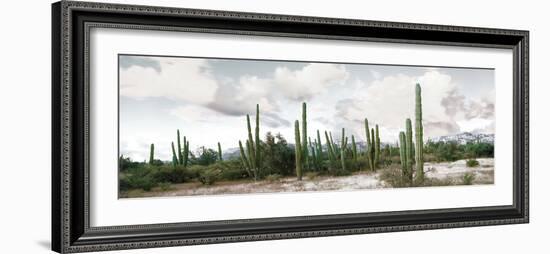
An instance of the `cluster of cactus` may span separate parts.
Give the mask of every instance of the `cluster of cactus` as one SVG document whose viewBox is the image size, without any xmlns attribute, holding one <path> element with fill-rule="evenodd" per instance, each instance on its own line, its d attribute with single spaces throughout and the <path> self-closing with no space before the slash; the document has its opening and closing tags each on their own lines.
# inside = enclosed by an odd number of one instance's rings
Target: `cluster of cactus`
<svg viewBox="0 0 550 254">
<path fill-rule="evenodd" d="M 186 137 L 185 135 L 183 138 L 183 150 L 181 146 L 180 132 L 178 128 L 177 133 L 177 151 L 174 146 L 174 142 L 171 143 L 173 157 L 172 158 L 172 162 L 174 166 L 178 165 L 182 165 L 185 167 L 187 167 L 189 159 L 189 142 Z"/>
<path fill-rule="evenodd" d="M 365 152 L 366 156 L 370 169 L 374 171 L 378 168 L 379 164 L 380 156 L 380 146 L 379 129 L 378 125 L 375 125 L 375 128 L 369 128 L 369 122 L 366 117 L 364 121 L 365 128 L 367 147 Z"/>
<path fill-rule="evenodd" d="M 259 122 L 259 103 L 256 106 L 256 119 L 255 134 L 255 138 L 253 138 L 249 115 L 246 116 L 247 120 L 248 140 L 246 140 L 246 144 L 245 148 L 239 139 L 239 146 L 241 158 L 242 162 L 249 174 L 256 180 L 260 177 L 262 160 L 261 143 L 260 137 Z"/>
<path fill-rule="evenodd" d="M 319 170 L 322 168 L 323 160 L 323 152 L 319 129 L 318 131 L 317 129 L 317 136 L 313 143 L 312 141 L 311 143 L 311 138 L 309 138 L 309 144 L 312 155 L 312 160 L 313 167 L 315 170 Z"/>
<path fill-rule="evenodd" d="M 152 144 L 150 145 L 150 149 L 149 164 L 153 165 L 152 164 L 154 163 L 154 144 Z"/>
<path fill-rule="evenodd" d="M 414 162 L 413 157 L 414 152 L 413 151 L 414 147 L 412 139 L 412 126 L 411 121 L 408 117 L 406 120 L 406 132 L 401 131 L 399 135 L 400 147 L 400 157 L 403 175 L 408 181 L 412 183 L 413 177 L 413 166 Z"/>
<path fill-rule="evenodd" d="M 342 128 L 341 142 L 340 149 L 340 154 L 341 166 L 342 170 L 346 170 L 345 158 L 345 154 L 347 146 L 348 139 L 347 138 L 345 135 L 345 130 L 346 129 Z"/>
<path fill-rule="evenodd" d="M 422 114 L 421 91 L 420 84 L 417 83 L 415 89 L 415 143 L 413 143 L 412 123 L 410 119 L 406 119 L 406 131 L 399 134 L 400 150 L 400 157 L 403 175 L 412 185 L 413 181 L 420 185 L 424 181 L 423 161 L 423 137 Z M 415 167 L 413 171 L 413 164 L 415 164 Z M 414 160 L 412 159 L 414 154 Z"/>
</svg>

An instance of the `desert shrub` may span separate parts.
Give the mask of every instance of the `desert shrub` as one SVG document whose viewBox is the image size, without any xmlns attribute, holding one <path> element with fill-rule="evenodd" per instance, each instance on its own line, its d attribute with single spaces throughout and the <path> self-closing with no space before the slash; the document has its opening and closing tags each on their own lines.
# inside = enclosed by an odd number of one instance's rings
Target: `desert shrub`
<svg viewBox="0 0 550 254">
<path fill-rule="evenodd" d="M 480 165 L 478 161 L 474 159 L 469 159 L 468 161 L 467 159 L 466 166 L 469 167 L 476 167 Z"/>
<path fill-rule="evenodd" d="M 249 178 L 248 172 L 246 170 L 242 165 L 241 161 L 239 160 L 229 160 L 227 161 L 219 162 L 213 165 L 217 165 L 215 167 L 220 169 L 221 171 L 219 178 L 221 180 L 236 180 Z"/>
<path fill-rule="evenodd" d="M 163 191 L 167 191 L 173 189 L 173 186 L 172 188 L 171 183 L 167 182 L 161 182 L 160 184 L 159 182 L 159 186 L 162 192 Z"/>
<path fill-rule="evenodd" d="M 214 150 L 209 148 L 201 147 L 196 152 L 197 156 L 195 156 L 191 157 L 191 162 L 192 164 L 196 164 L 204 166 L 210 165 L 214 163 L 218 160 L 218 155 L 217 151 Z"/>
<path fill-rule="evenodd" d="M 319 173 L 317 172 L 307 172 L 305 175 L 306 179 L 311 180 L 312 180 L 318 177 L 319 175 Z"/>
<path fill-rule="evenodd" d="M 379 170 L 379 176 L 380 180 L 384 182 L 390 186 L 396 188 L 405 187 L 409 187 L 413 186 L 410 180 L 403 176 L 402 171 L 399 167 L 388 167 L 383 169 Z"/>
<path fill-rule="evenodd" d="M 198 180 L 204 185 L 212 185 L 217 181 L 219 176 L 221 172 L 221 170 L 216 168 L 207 168 L 207 169 L 199 173 L 199 175 Z"/>
<path fill-rule="evenodd" d="M 119 188 L 123 191 L 131 189 L 142 189 L 145 191 L 149 191 L 158 184 L 157 183 L 150 175 L 139 176 L 141 175 L 128 175 L 119 180 Z"/>
<path fill-rule="evenodd" d="M 462 184 L 467 185 L 472 185 L 474 180 L 475 180 L 475 174 L 471 173 L 465 173 L 462 178 Z"/>
<path fill-rule="evenodd" d="M 269 182 L 276 182 L 281 181 L 279 180 L 283 177 L 279 174 L 270 174 L 265 177 L 265 180 Z"/>
<path fill-rule="evenodd" d="M 160 183 L 164 182 L 177 183 L 182 183 L 186 181 L 186 180 L 190 180 L 192 177 L 184 167 L 179 165 L 175 167 L 172 165 L 165 165 L 167 166 L 158 167 L 152 174 L 153 179 L 158 182 Z"/>
<path fill-rule="evenodd" d="M 187 175 L 189 178 L 190 179 L 198 179 L 200 175 L 200 172 L 205 171 L 207 167 L 206 166 L 198 165 L 191 165 L 186 168 L 187 174 Z"/>
</svg>

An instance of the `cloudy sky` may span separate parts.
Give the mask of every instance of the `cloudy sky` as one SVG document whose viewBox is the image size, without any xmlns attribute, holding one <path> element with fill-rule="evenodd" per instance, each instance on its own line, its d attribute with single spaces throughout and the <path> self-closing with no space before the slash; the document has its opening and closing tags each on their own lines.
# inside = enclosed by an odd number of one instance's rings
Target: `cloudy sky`
<svg viewBox="0 0 550 254">
<path fill-rule="evenodd" d="M 318 129 L 332 131 L 335 138 L 339 139 L 341 127 L 345 127 L 347 133 L 355 135 L 358 140 L 365 140 L 363 121 L 366 116 L 370 123 L 379 124 L 381 142 L 396 142 L 399 131 L 404 130 L 406 118 L 414 119 L 414 85 L 418 82 L 422 87 L 424 130 L 425 138 L 466 132 L 494 133 L 494 108 L 495 100 L 494 71 L 486 69 L 444 68 L 382 65 L 316 63 L 296 62 L 137 56 L 119 55 L 120 119 L 120 153 L 139 161 L 148 158 L 149 145 L 154 142 L 156 149 L 156 157 L 163 160 L 171 160 L 170 143 L 176 139 L 176 128 L 190 140 L 190 148 L 194 150 L 201 146 L 215 148 L 219 141 L 224 149 L 238 147 L 238 140 L 246 140 L 246 114 L 254 115 L 256 103 L 260 105 L 261 132 L 263 137 L 266 132 L 281 133 L 291 144 L 294 137 L 293 121 L 301 118 L 301 102 L 308 102 L 308 131 L 311 136 Z"/>
</svg>

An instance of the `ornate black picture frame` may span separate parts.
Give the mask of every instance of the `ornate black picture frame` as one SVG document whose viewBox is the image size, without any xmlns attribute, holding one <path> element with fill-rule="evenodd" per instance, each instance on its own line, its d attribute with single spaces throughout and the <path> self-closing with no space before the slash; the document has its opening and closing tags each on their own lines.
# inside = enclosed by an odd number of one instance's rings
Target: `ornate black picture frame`
<svg viewBox="0 0 550 254">
<path fill-rule="evenodd" d="M 203 244 L 356 234 L 524 223 L 529 222 L 529 106 L 529 62 L 528 31 L 359 20 L 265 14 L 96 3 L 61 1 L 53 4 L 52 9 L 52 249 L 57 252 L 64 253 Z M 283 37 L 310 38 L 432 45 L 459 46 L 513 49 L 513 138 L 513 205 L 507 206 L 475 207 L 367 213 L 214 221 L 103 227 L 91 227 L 89 223 L 90 198 L 89 187 L 89 145 L 88 56 L 89 52 L 87 34 L 92 27 L 109 27 L 146 30 L 179 31 L 238 34 Z"/>
</svg>

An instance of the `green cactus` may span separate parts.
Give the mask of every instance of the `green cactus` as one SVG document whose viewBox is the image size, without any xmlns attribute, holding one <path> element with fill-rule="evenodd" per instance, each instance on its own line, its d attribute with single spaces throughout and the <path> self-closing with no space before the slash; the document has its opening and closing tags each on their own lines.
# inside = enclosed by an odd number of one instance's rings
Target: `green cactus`
<svg viewBox="0 0 550 254">
<path fill-rule="evenodd" d="M 374 159 L 374 164 L 376 168 L 378 167 L 380 160 L 380 145 L 379 130 L 379 126 L 377 125 L 375 125 L 375 134 L 374 145 L 375 149 L 374 154 L 375 152 Z"/>
<path fill-rule="evenodd" d="M 345 159 L 345 153 L 347 141 L 347 139 L 345 136 L 345 130 L 343 127 L 342 130 L 341 142 L 340 151 L 340 157 L 342 170 L 346 170 Z"/>
<path fill-rule="evenodd" d="M 220 142 L 217 143 L 218 149 L 218 159 L 219 161 L 223 161 L 222 155 L 222 151 Z"/>
<path fill-rule="evenodd" d="M 421 88 L 418 82 L 415 89 L 415 138 L 416 136 L 415 145 L 415 149 L 416 155 L 415 153 L 416 169 L 416 175 L 415 177 L 418 184 L 422 183 L 424 181 L 423 158 L 423 136 L 422 113 Z"/>
<path fill-rule="evenodd" d="M 301 140 L 299 126 L 299 122 L 297 119 L 295 122 L 295 154 L 296 172 L 297 178 L 300 182 L 302 179 L 302 160 L 301 156 L 303 151 L 302 150 L 301 143 L 300 138 Z"/>
<path fill-rule="evenodd" d="M 303 102 L 302 105 L 302 142 L 301 142 L 303 145 L 302 150 L 303 150 L 302 154 L 302 158 L 304 161 L 304 169 L 307 170 L 310 168 L 309 161 L 309 153 L 307 143 L 308 142 L 307 135 L 307 106 L 305 102 Z"/>
<path fill-rule="evenodd" d="M 259 104 L 257 104 L 256 107 L 256 117 L 255 136 L 255 145 L 254 150 L 256 162 L 256 169 L 258 172 L 261 167 L 262 162 L 261 153 L 261 149 L 260 130 L 260 121 L 259 116 L 260 118 L 259 109 Z"/>
<path fill-rule="evenodd" d="M 184 135 L 184 144 L 183 161 L 183 166 L 186 167 L 187 167 L 189 159 L 189 142 Z"/>
<path fill-rule="evenodd" d="M 240 139 L 239 142 L 239 147 L 241 158 L 241 162 L 242 160 L 243 165 L 250 176 L 253 176 L 252 169 L 248 158 L 247 157 L 241 141 Z"/>
<path fill-rule="evenodd" d="M 172 158 L 172 162 L 175 167 L 178 163 L 178 158 L 176 154 L 176 151 L 174 146 L 174 142 L 172 142 L 171 145 L 173 157 Z"/>
<path fill-rule="evenodd" d="M 177 152 L 178 164 L 183 164 L 183 160 L 181 150 L 182 152 L 181 148 L 180 137 L 180 132 L 178 128 L 177 133 Z M 184 144 L 185 146 L 185 143 Z"/>
<path fill-rule="evenodd" d="M 358 163 L 357 154 L 357 148 L 355 140 L 354 135 L 351 136 L 352 144 L 352 152 L 353 162 L 355 166 L 353 167 L 357 167 Z"/>
<path fill-rule="evenodd" d="M 366 152 L 365 150 L 367 160 L 369 165 L 370 170 L 374 171 L 375 170 L 374 163 L 374 159 L 372 155 L 373 149 L 370 132 L 369 123 L 367 118 L 365 118 L 364 122 L 365 126 L 366 140 Z"/>
<path fill-rule="evenodd" d="M 154 144 L 151 144 L 150 146 L 150 150 L 149 163 L 151 166 L 154 162 Z"/>
<path fill-rule="evenodd" d="M 326 130 L 325 132 L 326 144 L 327 148 L 327 152 L 331 167 L 335 165 L 336 155 L 334 150 L 333 145 L 329 137 L 329 135 Z"/>
<path fill-rule="evenodd" d="M 399 144 L 400 158 L 402 170 L 402 174 L 404 177 L 408 176 L 408 170 L 406 152 L 408 148 L 407 149 L 406 135 L 404 132 L 400 132 L 399 135 Z"/>
<path fill-rule="evenodd" d="M 317 138 L 315 143 L 316 143 L 317 146 L 316 150 L 317 148 L 317 153 L 320 160 L 322 161 L 323 157 L 322 155 L 323 155 L 322 143 L 319 130 L 317 130 Z"/>
<path fill-rule="evenodd" d="M 257 181 L 261 174 L 262 155 L 261 150 L 260 127 L 259 110 L 259 103 L 256 106 L 256 117 L 255 136 L 252 135 L 252 130 L 250 120 L 250 116 L 247 114 L 246 118 L 247 122 L 248 139 L 246 141 L 246 149 L 240 147 L 243 146 L 241 141 L 239 141 L 239 145 L 241 150 L 241 159 L 246 169 L 250 171 L 250 175 Z"/>
<path fill-rule="evenodd" d="M 407 177 L 408 181 L 412 183 L 413 173 L 413 154 L 414 156 L 413 149 L 414 149 L 413 140 L 412 124 L 410 119 L 408 117 L 406 120 L 405 145 L 406 143 L 405 157 L 405 161 Z"/>
</svg>

